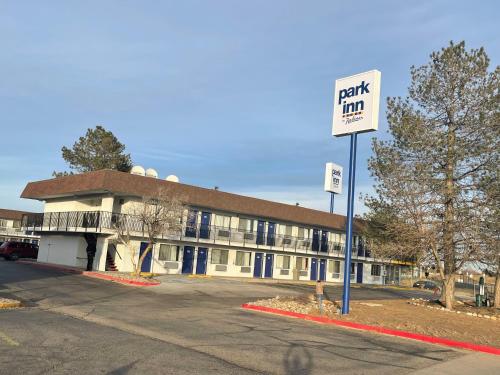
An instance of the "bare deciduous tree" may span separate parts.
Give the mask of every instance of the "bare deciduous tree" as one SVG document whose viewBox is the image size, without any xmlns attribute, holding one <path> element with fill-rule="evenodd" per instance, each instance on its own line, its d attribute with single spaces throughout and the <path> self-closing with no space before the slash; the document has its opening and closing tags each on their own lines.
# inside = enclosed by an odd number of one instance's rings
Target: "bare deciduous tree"
<svg viewBox="0 0 500 375">
<path fill-rule="evenodd" d="M 164 235 L 173 235 L 180 232 L 182 228 L 182 216 L 185 208 L 180 199 L 171 194 L 164 189 L 151 196 L 144 197 L 140 202 L 135 202 L 130 205 L 127 210 L 127 214 L 122 216 L 116 222 L 116 227 L 117 232 L 116 237 L 118 241 L 129 249 L 132 258 L 132 262 L 134 269 L 134 276 L 139 277 L 144 259 L 152 249 L 157 240 Z M 137 249 L 130 245 L 132 236 L 140 236 L 141 234 L 147 238 L 147 246 L 140 255 L 137 262 L 135 261 L 137 252 Z"/>
</svg>

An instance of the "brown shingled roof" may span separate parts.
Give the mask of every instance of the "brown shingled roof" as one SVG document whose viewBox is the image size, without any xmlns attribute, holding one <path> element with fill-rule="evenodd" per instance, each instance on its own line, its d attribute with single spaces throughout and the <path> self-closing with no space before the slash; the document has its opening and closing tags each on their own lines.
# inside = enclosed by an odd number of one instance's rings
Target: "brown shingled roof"
<svg viewBox="0 0 500 375">
<path fill-rule="evenodd" d="M 31 212 L 22 211 L 7 209 L 0 209 L 0 219 L 15 220 L 21 220 L 23 215 L 26 214 L 30 214 Z"/>
<path fill-rule="evenodd" d="M 297 206 L 285 204 L 209 189 L 147 177 L 111 170 L 101 170 L 97 171 L 28 183 L 20 197 L 42 200 L 64 196 L 108 192 L 115 194 L 141 197 L 148 196 L 154 196 L 160 189 L 164 189 L 169 193 L 179 198 L 190 206 L 240 214 L 247 216 L 302 224 L 340 230 L 345 229 L 345 217 L 343 216 Z"/>
</svg>

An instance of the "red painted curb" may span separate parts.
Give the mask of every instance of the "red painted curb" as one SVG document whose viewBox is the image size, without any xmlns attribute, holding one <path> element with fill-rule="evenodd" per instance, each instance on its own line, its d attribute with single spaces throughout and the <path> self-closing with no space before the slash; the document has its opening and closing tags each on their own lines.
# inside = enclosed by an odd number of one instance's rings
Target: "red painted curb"
<svg viewBox="0 0 500 375">
<path fill-rule="evenodd" d="M 305 320 L 334 325 L 355 329 L 375 332 L 383 334 L 401 337 L 441 345 L 476 351 L 499 355 L 500 355 L 500 348 L 490 346 L 478 345 L 466 342 L 461 342 L 439 337 L 435 337 L 398 330 L 362 324 L 346 321 L 337 320 L 324 317 L 310 315 L 282 310 L 268 307 L 249 304 L 242 304 L 241 307 L 245 309 L 259 311 L 286 316 Z"/>
<path fill-rule="evenodd" d="M 96 272 L 90 271 L 86 271 L 82 269 L 74 268 L 60 265 L 52 264 L 48 264 L 40 263 L 29 261 L 18 260 L 17 263 L 28 264 L 39 268 L 52 269 L 67 273 L 80 274 L 89 277 L 102 279 L 110 281 L 113 281 L 118 283 L 144 287 L 147 286 L 152 286 L 159 285 L 161 282 L 148 282 L 132 280 L 119 277 L 111 275 L 103 274 Z"/>
</svg>

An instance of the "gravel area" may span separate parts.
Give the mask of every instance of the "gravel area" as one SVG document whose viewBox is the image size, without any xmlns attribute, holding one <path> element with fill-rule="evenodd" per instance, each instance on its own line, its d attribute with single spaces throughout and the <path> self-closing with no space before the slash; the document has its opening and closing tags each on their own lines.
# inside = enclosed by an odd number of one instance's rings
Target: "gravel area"
<svg viewBox="0 0 500 375">
<path fill-rule="evenodd" d="M 130 273 L 122 272 L 107 272 L 97 271 L 93 271 L 91 272 L 95 273 L 111 276 L 122 279 L 150 283 L 155 282 L 160 283 L 160 281 L 156 279 L 152 276 L 151 277 L 147 277 L 139 276 L 141 277 L 136 277 Z"/>
<path fill-rule="evenodd" d="M 313 294 L 294 297 L 286 297 L 280 296 L 270 299 L 259 300 L 251 303 L 251 304 L 279 309 L 289 311 L 305 314 L 318 315 L 320 314 L 318 302 Z M 338 310 L 340 306 L 336 301 L 323 300 L 323 314 L 330 317 L 338 317 Z"/>
</svg>

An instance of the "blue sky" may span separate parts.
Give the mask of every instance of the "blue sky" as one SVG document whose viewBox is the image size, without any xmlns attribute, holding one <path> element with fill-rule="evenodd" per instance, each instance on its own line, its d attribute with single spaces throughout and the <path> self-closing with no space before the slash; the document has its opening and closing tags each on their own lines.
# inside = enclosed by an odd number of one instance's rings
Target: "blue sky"
<svg viewBox="0 0 500 375">
<path fill-rule="evenodd" d="M 174 173 L 185 183 L 208 187 L 218 186 L 222 190 L 328 210 L 329 197 L 323 190 L 324 163 L 330 160 L 347 167 L 349 139 L 330 136 L 334 79 L 376 68 L 382 72 L 382 96 L 404 96 L 409 82 L 409 66 L 425 64 L 431 52 L 447 45 L 450 40 L 465 40 L 468 48 L 484 46 L 494 65 L 498 64 L 500 49 L 498 27 L 491 17 L 500 11 L 497 1 L 355 1 L 149 1 L 5 1 L 0 2 L 0 32 L 2 36 L 0 106 L 2 146 L 0 150 L 0 207 L 41 211 L 41 203 L 18 198 L 26 182 L 51 177 L 52 170 L 67 170 L 60 151 L 63 145 L 69 146 L 90 127 L 100 124 L 114 132 L 127 147 L 135 163 L 157 169 L 161 178 Z M 357 193 L 370 193 L 372 183 L 366 166 L 372 136 L 386 137 L 385 104 L 382 100 L 379 131 L 358 136 Z M 338 196 L 335 212 L 346 213 L 345 196 Z M 365 209 L 358 199 L 354 211 L 361 214 Z"/>
</svg>

